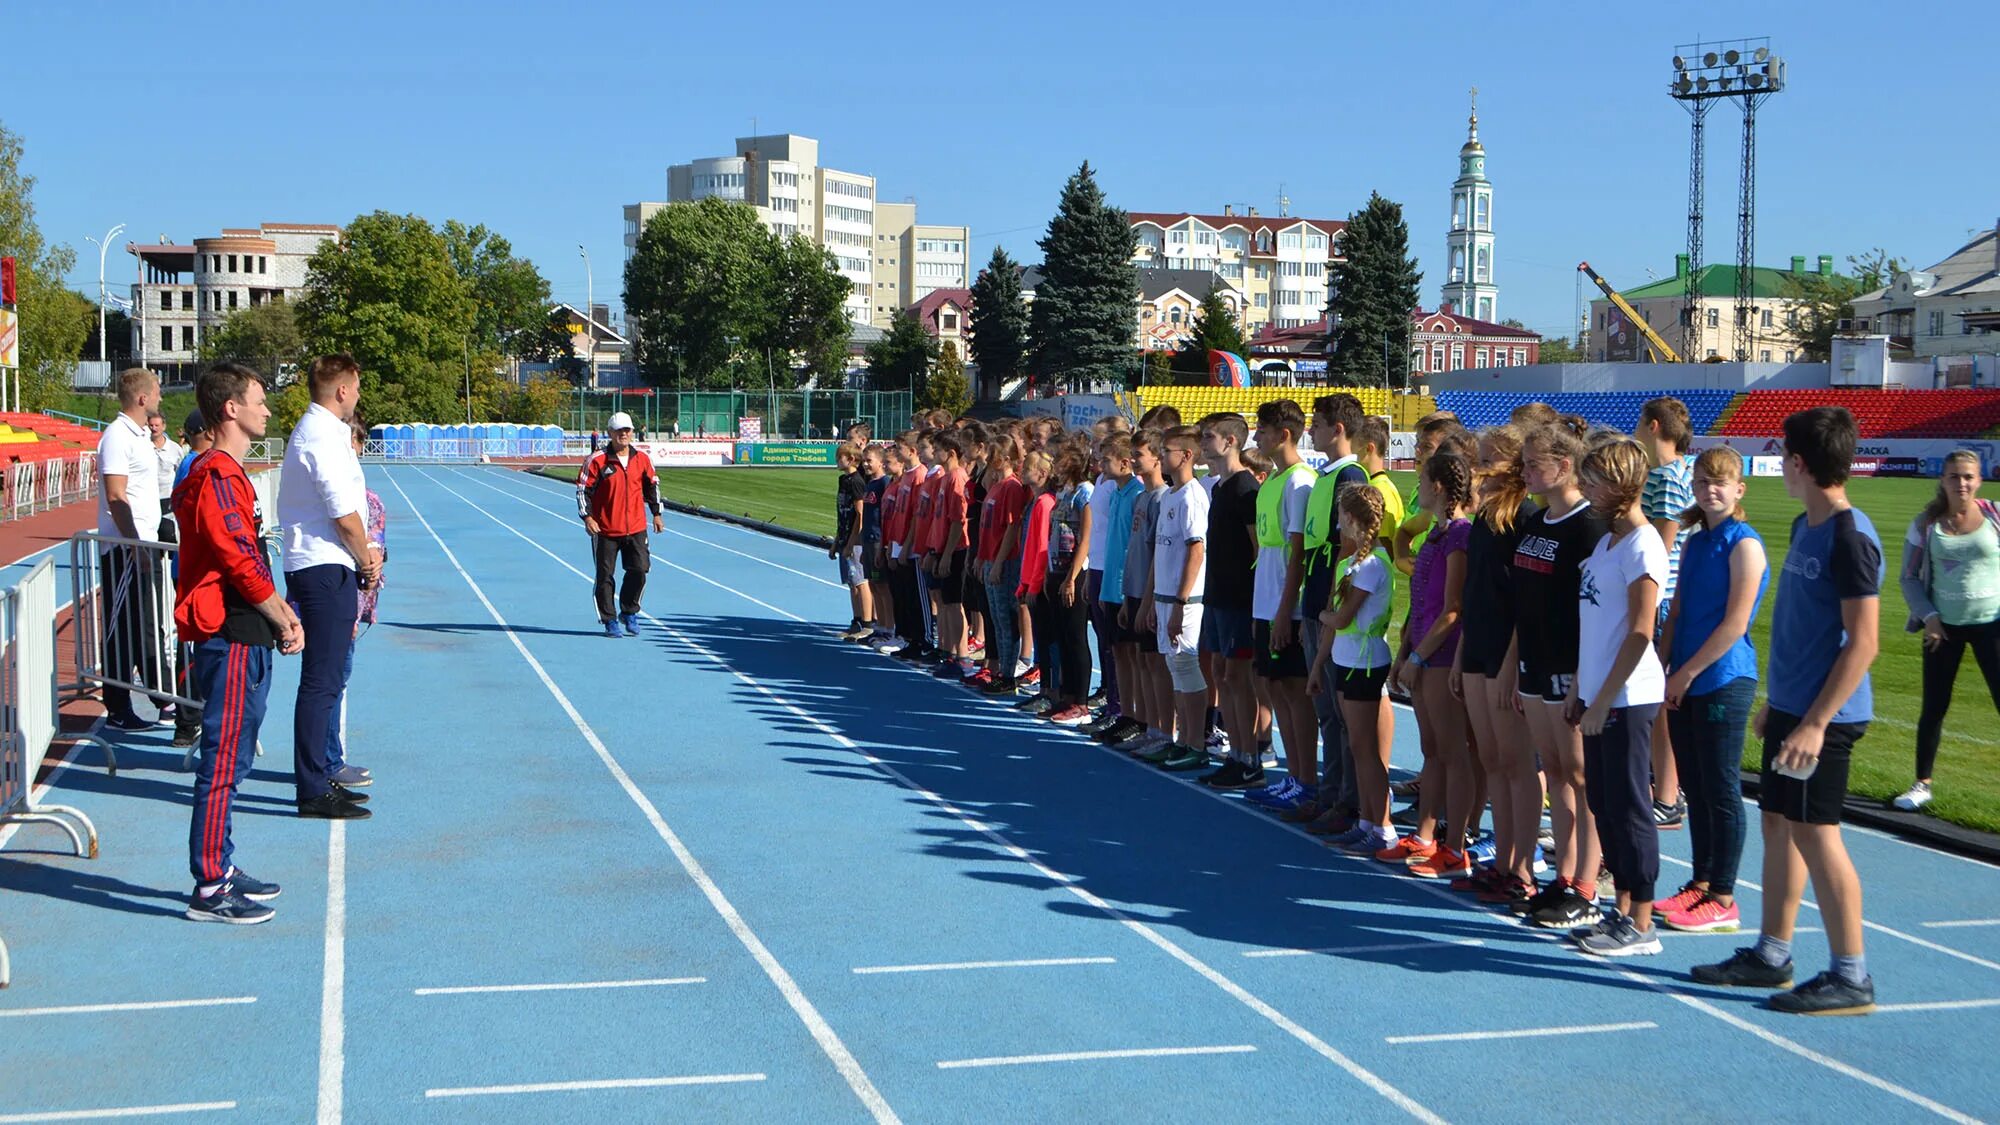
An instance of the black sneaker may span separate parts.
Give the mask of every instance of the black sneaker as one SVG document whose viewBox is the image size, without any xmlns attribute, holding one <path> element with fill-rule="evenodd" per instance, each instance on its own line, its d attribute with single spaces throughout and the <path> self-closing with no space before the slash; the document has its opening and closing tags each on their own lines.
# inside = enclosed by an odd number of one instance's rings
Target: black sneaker
<svg viewBox="0 0 2000 1125">
<path fill-rule="evenodd" d="M 1217 769 L 1198 779 L 1202 785 L 1220 789 L 1234 789 L 1240 786 L 1244 767 L 1234 759 L 1228 759 Z"/>
<path fill-rule="evenodd" d="M 996 678 L 987 683 L 980 686 L 978 690 L 983 694 L 991 696 L 1014 696 L 1017 691 L 1017 682 L 1011 678 Z"/>
<path fill-rule="evenodd" d="M 176 730 L 171 744 L 175 748 L 187 749 L 195 746 L 199 739 L 199 729 L 191 731 Z"/>
<path fill-rule="evenodd" d="M 281 888 L 278 884 L 261 881 L 236 868 L 232 868 L 228 878 L 228 890 L 232 890 L 239 895 L 254 902 L 263 902 L 273 900 L 281 895 Z"/>
<path fill-rule="evenodd" d="M 103 726 L 116 730 L 127 732 L 139 732 L 151 730 L 158 726 L 155 722 L 144 719 L 135 714 L 107 716 Z"/>
<path fill-rule="evenodd" d="M 1655 800 L 1652 805 L 1653 819 L 1658 830 L 1678 830 L 1684 825 L 1687 809 L 1685 793 L 1678 795 L 1675 803 L 1667 804 Z"/>
<path fill-rule="evenodd" d="M 1163 769 L 1172 772 L 1185 772 L 1207 768 L 1209 760 L 1205 751 L 1199 748 L 1177 744 L 1171 744 L 1172 752 L 1165 760 L 1158 763 Z"/>
<path fill-rule="evenodd" d="M 1104 707 L 1108 702 L 1108 697 L 1102 689 L 1088 695 L 1084 701 L 1086 706 L 1094 710 Z"/>
<path fill-rule="evenodd" d="M 1508 904 L 1510 911 L 1516 915 L 1529 916 L 1560 901 L 1565 887 L 1559 880 L 1552 880 L 1524 900 L 1516 900 Z"/>
<path fill-rule="evenodd" d="M 366 805 L 369 800 L 369 796 L 339 782 L 330 782 L 330 791 L 345 800 L 356 805 Z"/>
<path fill-rule="evenodd" d="M 1569 930 L 1594 924 L 1601 916 L 1601 912 L 1594 902 L 1572 887 L 1565 886 L 1560 898 L 1550 905 L 1529 915 L 1530 920 L 1537 926 L 1544 928 Z"/>
<path fill-rule="evenodd" d="M 184 915 L 191 920 L 239 925 L 253 925 L 269 921 L 276 914 L 272 908 L 253 901 L 238 892 L 229 884 L 225 883 L 211 896 L 191 896 Z"/>
<path fill-rule="evenodd" d="M 1739 947 L 1726 961 L 1715 964 L 1693 966 L 1690 975 L 1696 982 L 1715 986 L 1772 989 L 1789 989 L 1794 980 L 1793 963 L 1789 958 L 1780 966 L 1770 966 L 1756 951 L 1754 947 Z"/>
<path fill-rule="evenodd" d="M 1872 977 L 1865 978 L 1859 985 L 1853 984 L 1830 969 L 1816 976 L 1804 984 L 1788 991 L 1776 993 L 1765 1004 L 1772 1010 L 1792 1014 L 1829 1016 L 1866 1014 L 1875 1010 L 1875 993 Z"/>
<path fill-rule="evenodd" d="M 1266 774 L 1265 768 L 1260 764 L 1244 766 L 1239 784 L 1234 788 L 1244 791 L 1254 790 L 1267 787 L 1269 783 Z"/>
<path fill-rule="evenodd" d="M 1038 717 L 1046 714 L 1054 709 L 1054 704 L 1047 697 L 1038 695 L 1029 698 L 1015 705 L 1015 709 L 1027 714 Z"/>
<path fill-rule="evenodd" d="M 331 791 L 311 800 L 296 802 L 297 815 L 303 818 L 330 819 L 366 819 L 372 815 L 369 810 L 338 792 Z"/>
<path fill-rule="evenodd" d="M 1092 721 L 1078 728 L 1084 734 L 1094 736 L 1104 733 L 1114 728 L 1123 718 L 1119 716 L 1115 716 L 1100 712 Z"/>
<path fill-rule="evenodd" d="M 1147 726 L 1143 723 L 1132 719 L 1122 731 L 1109 732 L 1103 740 L 1107 746 L 1126 746 L 1139 740 L 1145 736 L 1148 730 Z"/>
</svg>

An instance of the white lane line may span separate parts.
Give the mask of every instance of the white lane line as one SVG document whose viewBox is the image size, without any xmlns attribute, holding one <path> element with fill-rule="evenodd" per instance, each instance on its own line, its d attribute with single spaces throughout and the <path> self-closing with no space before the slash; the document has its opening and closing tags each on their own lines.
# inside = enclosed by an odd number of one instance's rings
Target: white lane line
<svg viewBox="0 0 2000 1125">
<path fill-rule="evenodd" d="M 1747 935 L 1742 929 L 1703 931 L 1681 931 L 1663 925 L 1656 929 L 1660 937 L 1690 938 L 1719 937 L 1741 938 Z M 1823 932 L 1820 927 L 1794 927 L 1794 933 L 1818 933 Z M 1755 937 L 1758 930 L 1753 926 L 1747 932 L 1748 936 Z"/>
<path fill-rule="evenodd" d="M 593 1080 L 473 1087 L 440 1088 L 425 1090 L 426 1098 L 439 1098 L 583 1091 L 590 1090 L 628 1089 L 757 1082 L 767 1080 L 764 1073 L 750 1073 Z"/>
<path fill-rule="evenodd" d="M 673 562 L 649 550 L 649 557 L 675 570 L 722 590 L 732 593 L 754 604 L 797 622 L 807 623 L 807 619 L 718 582 L 696 571 Z M 466 476 L 467 480 L 489 489 L 516 502 L 543 512 L 581 531 L 573 516 L 547 508 L 517 493 L 490 484 L 474 476 Z M 478 506 L 439 480 L 418 469 L 420 476 L 441 488 L 451 492 L 473 507 Z M 478 509 L 504 526 L 511 527 L 482 509 Z"/>
<path fill-rule="evenodd" d="M 1969 919 L 1923 922 L 1919 925 L 1928 928 L 1956 928 L 2000 926 L 2000 917 L 1990 919 Z"/>
<path fill-rule="evenodd" d="M 769 534 L 763 531 L 724 520 L 710 519 L 698 516 L 687 516 L 688 519 L 703 519 L 709 524 L 734 533 L 757 538 L 763 544 L 773 544 L 813 552 L 817 555 L 823 555 L 821 549 L 793 540 Z M 565 486 L 561 481 L 538 472 L 519 472 L 518 476 L 522 479 L 546 483 L 556 490 L 551 495 L 561 494 L 574 495 L 574 486 Z M 713 504 L 701 504 L 699 500 L 675 497 L 682 502 L 710 508 L 718 511 L 723 510 Z M 804 509 L 786 505 L 786 511 L 800 511 Z M 547 491 L 535 487 L 532 491 Z"/>
<path fill-rule="evenodd" d="M 1931 1011 L 1975 1009 L 2000 1007 L 2000 999 L 1973 999 L 1975 1000 L 1918 1002 L 1879 1004 L 1874 1010 L 1878 1012 Z"/>
<path fill-rule="evenodd" d="M 1318 955 L 1366 954 L 1407 951 L 1430 951 L 1441 952 L 1452 948 L 1481 946 L 1486 943 L 1482 939 L 1435 939 L 1430 940 L 1338 947 L 1265 949 L 1246 951 L 1241 955 L 1247 958 L 1263 958 Z"/>
<path fill-rule="evenodd" d="M 641 616 L 783 709 L 812 726 L 837 745 L 852 752 L 906 788 L 973 829 L 1041 875 L 1174 958 L 1324 1058 L 1332 1062 L 1409 1115 L 1429 1125 L 1445 1125 L 1445 1120 L 1155 930 L 1078 885 L 1075 877 L 1054 871 L 1032 854 L 940 796 L 926 788 L 827 724 L 729 663 L 726 659 L 649 613 Z M 517 529 L 440 482 L 434 482 L 585 581 L 594 583 L 594 578 Z M 525 655 L 526 649 L 516 637 L 515 643 Z M 633 789 L 635 800 L 644 798 Z"/>
<path fill-rule="evenodd" d="M 346 905 L 345 886 L 345 821 L 337 820 L 329 822 L 328 853 L 328 889 L 324 944 L 324 973 L 321 1015 L 318 1096 L 316 1119 L 318 1125 L 337 1125 L 342 1120 L 344 1085 L 344 938 Z"/>
<path fill-rule="evenodd" d="M 1448 1033 L 1385 1037 L 1384 1042 L 1395 1045 L 1422 1044 L 1445 1042 L 1464 1042 L 1594 1034 L 1656 1029 L 1658 1025 L 1650 1020 L 1619 1023 Z"/>
<path fill-rule="evenodd" d="M 1115 963 L 1115 957 L 1087 957 L 978 961 L 965 962 L 857 967 L 852 969 L 853 974 L 890 974 L 1025 967 L 1066 966 Z"/>
<path fill-rule="evenodd" d="M 423 988 L 413 989 L 413 995 L 428 996 L 614 989 L 670 986 L 706 983 L 706 977 L 686 977 L 609 981 L 471 986 L 456 986 Z"/>
<path fill-rule="evenodd" d="M 0 1009 L 0 1018 L 146 1011 L 251 1004 L 258 1000 L 253 996 L 120 1003 L 110 1003 L 36 1008 Z"/>
<path fill-rule="evenodd" d="M 151 1116 L 234 1109 L 237 1105 L 235 1100 L 80 1110 L 9 1114 L 0 1115 L 0 1125 L 10 1125 L 14 1123 L 89 1120 Z"/>
<path fill-rule="evenodd" d="M 643 792 L 464 567 L 392 475 L 389 481 L 403 497 L 413 514 L 556 701 L 629 799 L 636 805 L 732 933 L 756 961 L 875 1120 L 886 1123 L 900 1121 L 855 1057 L 737 910 Z M 433 483 L 510 531 L 514 529 L 448 486 L 433 479 Z M 584 573 L 517 531 L 513 532 L 579 575 Z"/>
<path fill-rule="evenodd" d="M 1090 1051 L 1014 1056 L 1008 1056 L 939 1061 L 935 1065 L 940 1069 L 956 1069 L 1116 1059 L 1247 1053 L 1257 1050 L 1253 1045 L 1221 1045 L 1171 1048 L 1146 1048 Z"/>
</svg>

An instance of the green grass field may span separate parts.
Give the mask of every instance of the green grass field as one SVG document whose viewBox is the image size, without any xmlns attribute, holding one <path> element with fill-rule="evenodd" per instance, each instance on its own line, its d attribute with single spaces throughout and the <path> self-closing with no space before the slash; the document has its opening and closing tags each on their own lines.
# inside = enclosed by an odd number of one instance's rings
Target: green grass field
<svg viewBox="0 0 2000 1125">
<path fill-rule="evenodd" d="M 1922 686 L 1918 637 L 1903 630 L 1908 611 L 1895 578 L 1901 562 L 1901 543 L 1908 524 L 1934 491 L 1933 482 L 1915 479 L 1855 479 L 1851 498 L 1870 516 L 1883 542 L 1887 567 L 1881 616 L 1882 649 L 1873 669 L 1877 719 L 1856 750 L 1851 783 L 1853 792 L 1886 800 L 1909 786 L 1914 766 L 1914 734 Z M 663 487 L 672 499 L 766 520 L 821 535 L 832 535 L 834 471 L 823 469 L 761 468 L 685 468 L 661 470 Z M 1967 657 L 1938 763 L 1937 797 L 1929 809 L 1942 819 L 1989 831 L 2000 831 L 2000 724 L 1992 713 L 1975 664 Z M 1784 558 L 1791 523 L 1801 509 L 1776 478 L 1752 479 L 1744 507 L 1765 541 L 1774 573 Z M 1776 582 L 1752 631 L 1759 653 L 1767 656 L 1770 601 Z M 573 481 L 574 468 L 547 469 L 550 474 Z M 1413 474 L 1397 473 L 1400 487 L 1412 487 Z M 1761 750 L 1753 745 L 1746 751 L 1753 764 Z M 1398 604 L 1408 604 L 1400 590 Z"/>
</svg>

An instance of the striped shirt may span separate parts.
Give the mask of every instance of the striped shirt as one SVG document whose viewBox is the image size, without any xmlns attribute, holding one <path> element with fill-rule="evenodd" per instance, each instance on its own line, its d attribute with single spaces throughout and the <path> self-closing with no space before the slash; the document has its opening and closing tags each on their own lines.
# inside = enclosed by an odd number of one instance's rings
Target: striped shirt
<svg viewBox="0 0 2000 1125">
<path fill-rule="evenodd" d="M 1691 455 L 1684 455 L 1649 471 L 1642 494 L 1642 506 L 1646 518 L 1651 521 L 1678 520 L 1681 514 L 1694 504 L 1692 485 L 1692 470 L 1694 459 Z M 1668 566 L 1667 577 L 1661 600 L 1662 608 L 1675 594 L 1682 547 L 1694 529 L 1683 525 L 1668 545 Z"/>
</svg>

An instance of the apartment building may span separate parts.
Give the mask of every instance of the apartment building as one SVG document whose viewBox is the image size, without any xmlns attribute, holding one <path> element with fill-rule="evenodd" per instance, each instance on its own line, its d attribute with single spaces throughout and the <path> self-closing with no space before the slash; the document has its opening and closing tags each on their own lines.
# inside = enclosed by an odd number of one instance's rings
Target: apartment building
<svg viewBox="0 0 2000 1125">
<path fill-rule="evenodd" d="M 872 322 L 878 327 L 888 328 L 895 310 L 916 305 L 936 291 L 968 288 L 971 280 L 969 265 L 969 228 L 918 223 L 916 203 L 877 203 L 875 210 L 876 228 Z"/>
<path fill-rule="evenodd" d="M 1242 326 L 1247 335 L 1268 325 L 1281 328 L 1304 326 L 1324 317 L 1327 303 L 1329 266 L 1341 257 L 1340 241 L 1345 221 L 1261 215 L 1255 207 L 1238 216 L 1234 207 L 1226 204 L 1221 214 L 1132 212 L 1130 218 L 1136 241 L 1134 263 L 1141 269 L 1193 270 L 1213 273 L 1242 296 Z"/>
<path fill-rule="evenodd" d="M 196 239 L 191 243 L 127 244 L 127 251 L 134 256 L 138 277 L 131 287 L 132 354 L 140 366 L 194 363 L 205 335 L 218 329 L 235 310 L 293 298 L 305 285 L 308 261 L 321 244 L 339 238 L 340 228 L 334 224 L 263 223 L 258 228 L 228 228 L 214 236 Z"/>
</svg>

